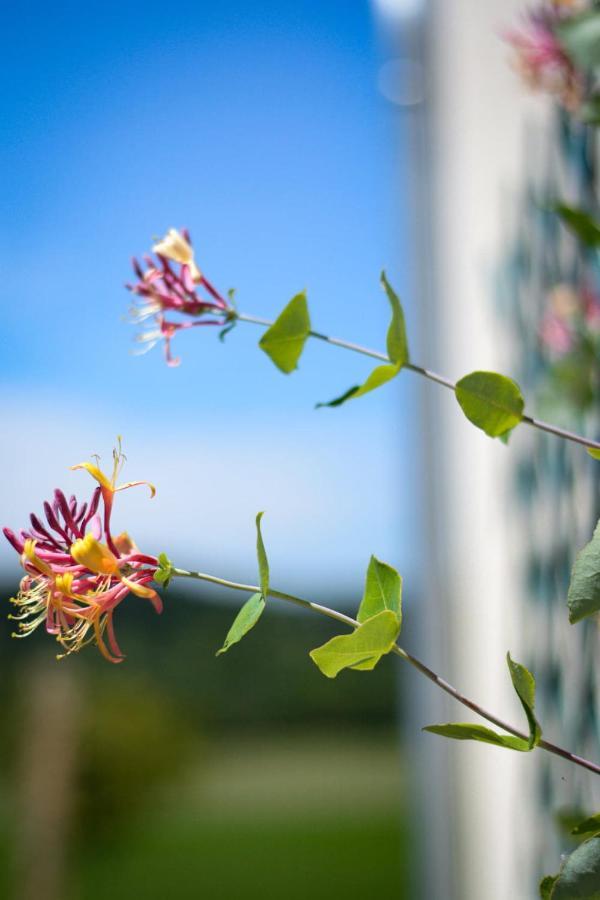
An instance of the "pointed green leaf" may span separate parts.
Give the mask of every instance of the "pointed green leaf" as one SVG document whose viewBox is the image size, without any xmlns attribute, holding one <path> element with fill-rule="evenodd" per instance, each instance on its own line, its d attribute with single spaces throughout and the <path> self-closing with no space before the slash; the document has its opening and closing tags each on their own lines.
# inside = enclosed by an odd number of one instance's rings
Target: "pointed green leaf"
<svg viewBox="0 0 600 900">
<path fill-rule="evenodd" d="M 547 876 L 543 878 L 539 885 L 540 895 L 541 900 L 551 900 L 553 887 L 558 879 L 558 875 L 553 876 Z"/>
<path fill-rule="evenodd" d="M 238 642 L 252 629 L 259 619 L 265 608 L 265 601 L 261 593 L 254 593 L 241 608 L 226 636 L 223 646 L 217 653 L 217 656 L 227 651 L 234 644 Z"/>
<path fill-rule="evenodd" d="M 586 211 L 563 204 L 558 204 L 553 208 L 559 216 L 562 222 L 574 233 L 581 242 L 590 247 L 600 247 L 600 227 L 594 218 Z"/>
<path fill-rule="evenodd" d="M 587 818 L 579 823 L 571 832 L 574 835 L 578 835 L 595 834 L 600 832 L 600 813 Z"/>
<path fill-rule="evenodd" d="M 395 613 L 401 623 L 402 619 L 401 604 L 402 579 L 399 573 L 391 566 L 378 560 L 375 556 L 371 556 L 367 572 L 364 593 L 357 615 L 358 622 L 362 623 L 386 609 Z"/>
<path fill-rule="evenodd" d="M 263 512 L 259 512 L 256 517 L 257 541 L 257 555 L 259 570 L 260 584 L 262 595 L 266 600 L 269 590 L 269 568 L 268 561 L 261 532 L 261 520 L 264 514 Z"/>
<path fill-rule="evenodd" d="M 409 358 L 409 354 L 404 314 L 402 306 L 397 295 L 389 283 L 384 270 L 381 274 L 381 283 L 385 291 L 392 308 L 392 318 L 387 335 L 387 351 L 390 361 L 400 368 L 408 362 Z"/>
<path fill-rule="evenodd" d="M 165 553 L 159 553 L 158 560 L 159 565 L 154 574 L 153 579 L 156 583 L 161 584 L 166 589 L 169 584 L 173 574 L 173 565 L 172 563 Z"/>
<path fill-rule="evenodd" d="M 572 571 L 568 594 L 569 621 L 573 624 L 600 610 L 600 520 L 596 526 L 592 539 L 577 555 Z"/>
<path fill-rule="evenodd" d="M 327 407 L 337 407 L 349 400 L 357 398 L 381 386 L 396 377 L 401 369 L 409 361 L 409 355 L 404 315 L 400 300 L 388 281 L 385 272 L 381 272 L 381 283 L 390 303 L 392 311 L 392 317 L 388 329 L 386 342 L 387 352 L 390 362 L 376 367 L 362 385 L 352 387 L 344 393 L 331 401 L 316 404 L 316 408 Z"/>
<path fill-rule="evenodd" d="M 306 295 L 304 291 L 294 296 L 275 321 L 263 335 L 259 342 L 259 346 L 271 359 L 280 370 L 287 374 L 292 372 L 296 367 L 310 332 L 310 323 Z"/>
<path fill-rule="evenodd" d="M 360 386 L 357 385 L 350 388 L 343 394 L 331 401 L 327 402 L 320 402 L 314 405 L 316 409 L 324 407 L 336 407 L 341 405 L 354 396 L 359 389 Z"/>
<path fill-rule="evenodd" d="M 522 665 L 512 660 L 509 652 L 507 655 L 507 662 L 512 682 L 516 692 L 520 700 L 528 720 L 530 737 L 529 738 L 529 749 L 533 749 L 539 742 L 541 738 L 542 732 L 541 728 L 534 715 L 535 697 L 535 680 L 532 674 Z"/>
<path fill-rule="evenodd" d="M 600 65 L 600 16 L 597 10 L 586 10 L 578 15 L 570 16 L 555 25 L 554 29 L 567 54 L 575 65 L 586 70 L 594 69 Z"/>
<path fill-rule="evenodd" d="M 596 460 L 600 460 L 600 449 L 591 447 L 592 448 L 588 447 L 587 450 L 588 454 L 594 459 Z"/>
<path fill-rule="evenodd" d="M 350 389 L 340 396 L 329 402 L 323 402 L 316 404 L 316 408 L 327 407 L 336 407 L 341 405 L 348 400 L 360 397 L 393 379 L 400 372 L 400 366 L 388 364 L 384 364 L 375 368 L 362 385 Z"/>
<path fill-rule="evenodd" d="M 569 855 L 561 867 L 550 894 L 551 900 L 600 900 L 600 836 L 595 836 L 581 843 L 577 849 Z"/>
<path fill-rule="evenodd" d="M 469 723 L 448 723 L 444 724 L 427 726 L 422 730 L 457 740 L 472 740 L 487 743 L 521 752 L 525 752 L 530 749 L 527 741 L 514 736 L 501 734 L 481 725 Z"/>
<path fill-rule="evenodd" d="M 322 646 L 310 652 L 310 656 L 324 675 L 333 679 L 342 669 L 351 668 L 366 670 L 374 668 L 382 656 L 390 652 L 393 647 L 400 630 L 399 618 L 391 611 L 385 610 L 357 627 L 352 633 L 335 637 Z"/>
<path fill-rule="evenodd" d="M 456 397 L 466 417 L 475 425 L 492 437 L 497 437 L 512 429 L 521 421 L 524 407 L 524 401 L 519 387 L 512 379 L 494 372 L 476 371 L 462 378 L 456 385 Z"/>
</svg>

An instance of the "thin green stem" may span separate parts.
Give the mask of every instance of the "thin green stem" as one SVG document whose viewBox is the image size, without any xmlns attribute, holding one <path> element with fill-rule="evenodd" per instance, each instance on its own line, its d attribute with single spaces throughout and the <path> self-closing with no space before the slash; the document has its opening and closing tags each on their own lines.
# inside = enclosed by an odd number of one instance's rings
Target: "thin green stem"
<svg viewBox="0 0 600 900">
<path fill-rule="evenodd" d="M 591 440 L 571 431 L 564 429 L 528 415 L 523 414 L 521 421 L 526 424 L 537 429 L 594 450 L 600 450 L 600 442 Z M 391 360 L 386 354 L 363 346 L 311 330 L 309 336 L 335 346 L 343 348 L 390 364 Z M 431 370 L 413 363 L 406 363 L 403 368 L 422 376 L 453 391 L 456 391 L 456 384 L 449 379 Z M 274 322 L 265 319 L 240 313 L 236 315 L 238 320 L 265 327 L 270 327 Z"/>
<path fill-rule="evenodd" d="M 527 741 L 528 735 L 499 718 L 468 698 L 438 675 L 422 662 L 398 645 L 395 645 L 392 652 L 407 662 L 442 690 L 486 720 L 512 735 Z M 359 623 L 350 616 L 320 604 L 280 591 L 269 589 L 269 596 L 303 607 L 338 621 L 352 628 L 358 627 Z M 204 573 L 189 571 L 173 567 L 172 576 L 194 579 L 252 594 L 260 591 L 260 587 L 231 581 Z M 540 740 L 538 747 L 569 761 L 596 774 L 600 774 L 600 766 L 545 740 Z"/>
</svg>

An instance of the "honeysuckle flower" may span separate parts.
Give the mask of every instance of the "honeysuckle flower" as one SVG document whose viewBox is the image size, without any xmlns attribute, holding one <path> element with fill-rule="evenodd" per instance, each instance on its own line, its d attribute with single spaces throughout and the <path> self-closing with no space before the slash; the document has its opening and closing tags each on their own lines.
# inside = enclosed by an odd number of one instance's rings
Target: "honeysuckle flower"
<svg viewBox="0 0 600 900">
<path fill-rule="evenodd" d="M 113 537 L 110 531 L 110 515 L 115 492 L 144 482 L 133 482 L 117 486 L 116 479 L 123 457 L 120 446 L 115 453 L 115 464 L 112 479 L 107 478 L 94 464 L 82 464 L 99 483 L 88 502 L 80 504 L 73 495 L 68 501 L 62 490 L 55 490 L 53 501 L 44 503 L 44 518 L 31 514 L 31 527 L 17 534 L 7 527 L 3 529 L 4 535 L 19 555 L 25 573 L 17 597 L 11 599 L 17 612 L 9 617 L 19 622 L 14 637 L 27 637 L 42 623 L 63 647 L 62 657 L 77 651 L 90 642 L 95 642 L 103 656 L 112 663 L 124 659 L 115 636 L 113 618 L 114 610 L 130 593 L 150 601 L 158 613 L 163 606 L 157 593 L 151 586 L 158 564 L 156 557 L 141 553 L 126 532 Z M 100 500 L 104 507 L 103 514 L 99 513 Z"/>
<path fill-rule="evenodd" d="M 560 357 L 575 350 L 579 341 L 587 336 L 592 336 L 600 334 L 600 295 L 587 284 L 578 289 L 568 284 L 558 284 L 549 292 L 547 310 L 543 317 L 540 328 L 540 337 L 543 345 L 555 356 Z"/>
<path fill-rule="evenodd" d="M 234 317 L 234 310 L 199 270 L 196 264 L 189 232 L 185 229 L 180 232 L 171 227 L 164 238 L 154 244 L 153 249 L 156 259 L 149 255 L 143 256 L 143 264 L 134 258 L 132 264 L 138 282 L 125 285 L 135 295 L 136 301 L 131 309 L 132 320 L 138 323 L 153 319 L 153 327 L 139 334 L 137 340 L 142 345 L 138 352 L 147 352 L 160 341 L 164 341 L 167 364 L 177 366 L 180 360 L 171 356 L 170 341 L 177 331 L 202 325 L 225 326 Z M 166 320 L 164 313 L 181 315 L 194 320 L 190 321 Z"/>
<path fill-rule="evenodd" d="M 576 11 L 576 5 L 571 3 L 556 3 L 545 5 L 528 14 L 521 28 L 506 30 L 503 36 L 515 51 L 515 65 L 524 80 L 532 89 L 546 92 L 554 96 L 561 105 L 571 112 L 577 111 L 581 105 L 584 95 L 585 81 L 583 74 L 574 65 L 558 39 L 554 29 L 555 25 L 566 17 Z"/>
</svg>

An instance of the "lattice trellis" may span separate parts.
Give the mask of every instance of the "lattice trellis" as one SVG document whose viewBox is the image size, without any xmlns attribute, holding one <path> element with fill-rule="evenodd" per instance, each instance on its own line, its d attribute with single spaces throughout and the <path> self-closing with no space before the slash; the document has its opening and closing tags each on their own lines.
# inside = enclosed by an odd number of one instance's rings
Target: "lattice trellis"
<svg viewBox="0 0 600 900">
<path fill-rule="evenodd" d="M 600 639 L 597 621 L 569 625 L 566 602 L 570 571 L 576 553 L 590 538 L 600 513 L 600 462 L 593 462 L 583 449 L 529 429 L 513 448 L 516 503 L 511 505 L 522 526 L 522 620 L 525 633 L 523 643 L 531 656 L 523 660 L 534 673 L 538 687 L 537 712 L 548 738 L 596 761 L 600 760 Z M 524 390 L 529 406 L 554 421 L 597 439 L 600 422 L 600 392 L 586 413 L 568 408 L 558 400 L 549 383 L 549 361 L 540 344 L 540 327 L 550 291 L 558 284 L 594 284 L 600 292 L 600 275 L 596 251 L 583 248 L 560 222 L 552 207 L 558 199 L 595 212 L 598 204 L 597 162 L 593 131 L 558 111 L 554 122 L 543 136 L 532 132 L 527 136 L 525 158 L 527 174 L 521 198 L 517 237 L 502 268 L 501 312 L 510 322 L 515 352 L 513 370 Z M 533 782 L 528 787 L 534 833 L 537 872 L 557 871 L 560 854 L 573 849 L 566 830 L 551 825 L 558 812 L 576 808 L 588 813 L 600 811 L 600 778 L 540 753 Z"/>
</svg>

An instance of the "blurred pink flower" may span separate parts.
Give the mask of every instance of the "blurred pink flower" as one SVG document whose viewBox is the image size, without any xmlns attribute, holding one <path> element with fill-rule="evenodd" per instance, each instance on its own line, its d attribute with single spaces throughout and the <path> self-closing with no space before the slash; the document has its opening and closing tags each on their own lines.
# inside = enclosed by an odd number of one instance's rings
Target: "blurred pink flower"
<svg viewBox="0 0 600 900">
<path fill-rule="evenodd" d="M 138 281 L 126 287 L 137 297 L 130 314 L 137 323 L 152 318 L 154 327 L 139 334 L 137 341 L 145 345 L 140 352 L 147 352 L 160 341 L 164 340 L 166 361 L 171 366 L 179 366 L 180 360 L 171 356 L 170 341 L 177 331 L 192 327 L 208 325 L 225 326 L 231 319 L 234 310 L 197 268 L 189 232 L 183 228 L 181 232 L 171 228 L 166 236 L 152 247 L 157 261 L 149 255 L 143 257 L 146 269 L 134 258 L 132 262 Z M 181 322 L 165 319 L 165 313 L 182 315 L 192 317 L 195 321 Z"/>
<path fill-rule="evenodd" d="M 54 635 L 63 648 L 62 656 L 78 651 L 88 643 L 95 642 L 106 659 L 115 664 L 124 658 L 115 637 L 113 622 L 114 609 L 131 593 L 150 601 L 158 612 L 162 612 L 162 603 L 156 591 L 150 587 L 158 564 L 157 558 L 141 553 L 126 533 L 113 537 L 110 531 L 110 515 L 113 493 L 134 484 L 117 487 L 93 463 L 82 464 L 100 483 L 87 503 L 79 504 L 73 495 L 68 500 L 62 491 L 56 489 L 52 502 L 44 502 L 44 517 L 30 516 L 30 527 L 16 534 L 7 527 L 2 532 L 18 554 L 25 573 L 17 597 L 12 600 L 18 611 L 9 617 L 19 622 L 14 637 L 26 637 L 44 622 L 48 633 Z M 115 469 L 121 463 L 120 447 L 115 453 Z M 97 511 L 102 498 L 104 508 L 102 517 Z"/>
<path fill-rule="evenodd" d="M 568 110 L 575 111 L 581 106 L 584 90 L 584 79 L 582 73 L 577 70 L 564 50 L 555 33 L 554 26 L 577 8 L 574 4 L 555 4 L 544 6 L 529 13 L 520 29 L 509 29 L 504 32 L 503 37 L 512 47 L 515 52 L 515 64 L 518 71 L 531 89 L 543 91 L 552 95 Z"/>
<path fill-rule="evenodd" d="M 574 336 L 566 321 L 554 313 L 550 312 L 544 316 L 540 329 L 540 336 L 543 344 L 556 355 L 561 356 L 569 352 L 574 347 Z"/>
</svg>

